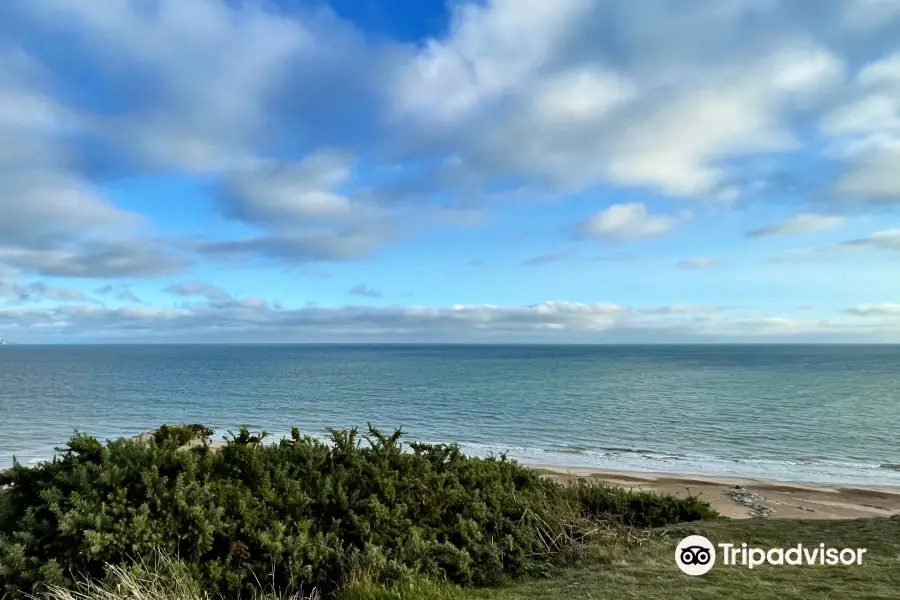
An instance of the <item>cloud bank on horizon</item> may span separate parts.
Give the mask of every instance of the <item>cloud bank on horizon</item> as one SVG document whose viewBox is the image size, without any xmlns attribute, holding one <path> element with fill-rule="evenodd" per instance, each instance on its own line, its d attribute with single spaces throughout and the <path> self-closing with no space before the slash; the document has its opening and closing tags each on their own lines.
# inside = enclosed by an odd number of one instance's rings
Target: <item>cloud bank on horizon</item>
<svg viewBox="0 0 900 600">
<path fill-rule="evenodd" d="M 900 342 L 900 0 L 820 0 L 812 12 L 808 0 L 448 0 L 361 2 L 354 0 L 7 0 L 0 10 L 0 336 L 19 342 L 170 341 L 300 342 L 355 341 L 688 342 L 699 341 Z"/>
</svg>

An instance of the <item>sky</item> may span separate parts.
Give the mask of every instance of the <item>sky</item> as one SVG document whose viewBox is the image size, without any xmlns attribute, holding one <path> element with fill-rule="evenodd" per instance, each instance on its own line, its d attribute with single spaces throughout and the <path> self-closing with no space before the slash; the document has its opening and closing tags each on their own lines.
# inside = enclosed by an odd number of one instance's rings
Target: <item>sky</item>
<svg viewBox="0 0 900 600">
<path fill-rule="evenodd" d="M 4 0 L 0 16 L 0 336 L 16 343 L 264 342 L 512 342 L 517 343 L 900 342 L 900 0 L 90 0 Z"/>
</svg>

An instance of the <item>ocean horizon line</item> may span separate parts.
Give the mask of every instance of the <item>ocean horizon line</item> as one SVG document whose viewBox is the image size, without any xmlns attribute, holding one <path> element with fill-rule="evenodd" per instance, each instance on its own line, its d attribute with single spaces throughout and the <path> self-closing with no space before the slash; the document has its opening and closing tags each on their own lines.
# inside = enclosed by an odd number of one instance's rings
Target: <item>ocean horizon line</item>
<svg viewBox="0 0 900 600">
<path fill-rule="evenodd" d="M 103 341 L 91 342 L 87 341 L 71 342 L 19 342 L 7 340 L 9 347 L 59 347 L 114 346 L 262 346 L 330 346 L 334 347 L 355 346 L 438 346 L 461 347 L 575 347 L 719 347 L 827 347 L 831 346 L 848 347 L 900 347 L 900 342 L 782 342 L 778 341 L 750 342 L 693 341 L 689 342 L 507 342 L 501 341 L 479 342 L 475 341 L 465 342 L 424 342 L 402 341 L 381 342 L 355 341 L 328 342 L 278 341 L 261 342 L 193 341 Z"/>
</svg>

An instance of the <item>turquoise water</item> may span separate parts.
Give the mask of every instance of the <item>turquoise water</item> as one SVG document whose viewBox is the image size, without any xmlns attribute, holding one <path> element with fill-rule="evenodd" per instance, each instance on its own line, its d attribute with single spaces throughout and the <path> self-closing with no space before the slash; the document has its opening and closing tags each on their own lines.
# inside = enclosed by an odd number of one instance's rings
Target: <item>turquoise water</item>
<svg viewBox="0 0 900 600">
<path fill-rule="evenodd" d="M 367 421 L 388 430 L 401 425 L 411 441 L 459 442 L 468 454 L 506 453 L 524 462 L 646 471 L 761 476 L 792 480 L 900 484 L 900 346 L 375 346 L 11 346 L 0 348 L 0 467 L 10 465 L 14 454 L 23 464 L 45 459 L 77 429 L 104 439 L 135 435 L 166 422 L 198 422 L 216 428 L 219 436 L 241 424 L 283 436 L 295 425 L 308 434 L 324 436 L 327 427 L 365 426 Z"/>
</svg>

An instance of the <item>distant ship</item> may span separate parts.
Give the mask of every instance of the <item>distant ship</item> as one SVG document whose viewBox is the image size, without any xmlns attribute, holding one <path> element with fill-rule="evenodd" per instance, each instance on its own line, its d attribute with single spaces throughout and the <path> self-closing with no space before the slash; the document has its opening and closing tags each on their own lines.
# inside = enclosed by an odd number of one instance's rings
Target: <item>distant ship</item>
<svg viewBox="0 0 900 600">
<path fill-rule="evenodd" d="M 0 345 L 11 345 L 11 342 L 3 338 L 0 338 Z"/>
</svg>

